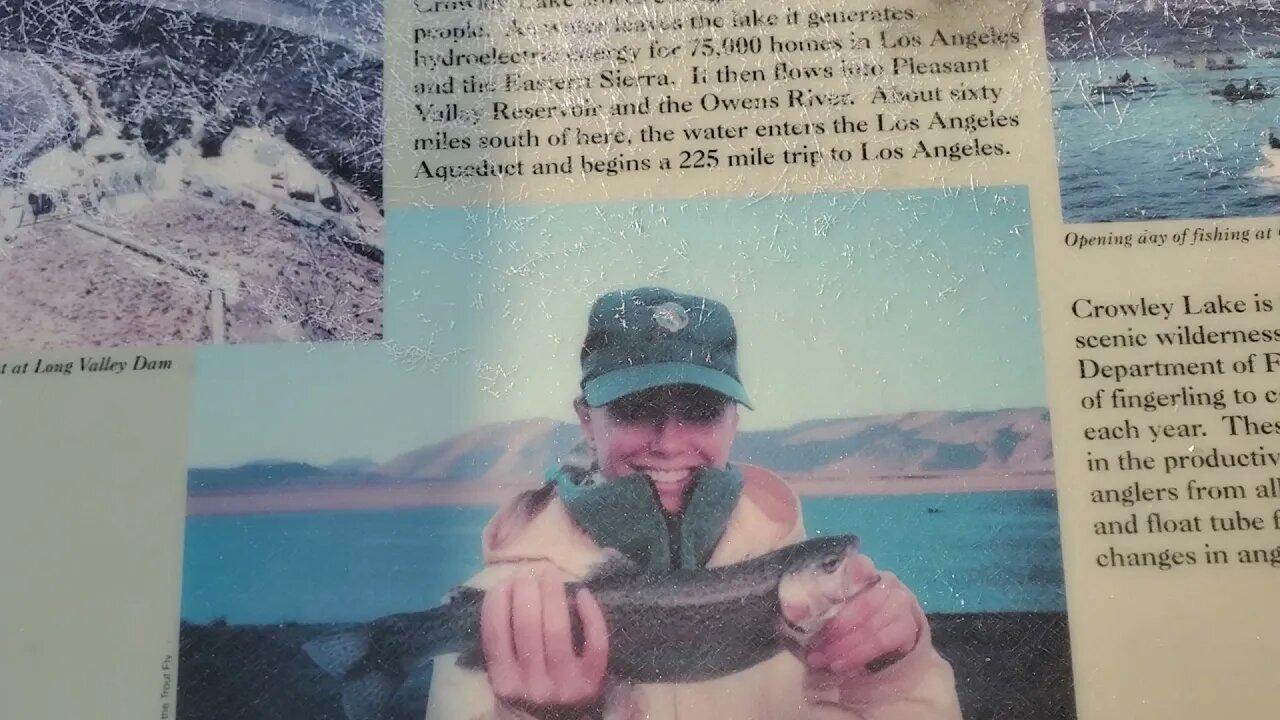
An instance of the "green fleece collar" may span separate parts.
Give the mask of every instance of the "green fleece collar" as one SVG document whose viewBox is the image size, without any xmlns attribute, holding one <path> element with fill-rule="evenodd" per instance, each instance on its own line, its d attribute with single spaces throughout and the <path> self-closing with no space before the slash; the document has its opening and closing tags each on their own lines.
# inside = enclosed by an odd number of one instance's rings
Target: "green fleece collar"
<svg viewBox="0 0 1280 720">
<path fill-rule="evenodd" d="M 683 513 L 675 519 L 665 513 L 648 478 L 641 473 L 616 480 L 603 480 L 598 471 L 585 471 L 567 466 L 549 471 L 548 479 L 556 485 L 558 493 L 574 520 L 599 546 L 617 549 L 646 572 L 661 573 L 677 569 L 702 568 L 709 559 L 741 494 L 743 482 L 740 470 L 733 466 L 723 470 L 703 468 L 695 479 L 691 495 Z"/>
</svg>

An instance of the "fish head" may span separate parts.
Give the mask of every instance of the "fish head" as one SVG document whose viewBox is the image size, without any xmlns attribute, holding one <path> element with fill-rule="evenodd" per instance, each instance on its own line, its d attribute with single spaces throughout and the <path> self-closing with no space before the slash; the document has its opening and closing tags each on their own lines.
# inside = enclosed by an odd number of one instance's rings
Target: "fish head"
<svg viewBox="0 0 1280 720">
<path fill-rule="evenodd" d="M 802 550 L 789 562 L 779 582 L 780 628 L 782 634 L 802 647 L 807 646 L 812 639 L 841 608 L 846 601 L 881 581 L 878 574 L 866 575 L 855 561 L 859 557 L 858 540 L 855 536 L 841 536 L 801 543 Z"/>
</svg>

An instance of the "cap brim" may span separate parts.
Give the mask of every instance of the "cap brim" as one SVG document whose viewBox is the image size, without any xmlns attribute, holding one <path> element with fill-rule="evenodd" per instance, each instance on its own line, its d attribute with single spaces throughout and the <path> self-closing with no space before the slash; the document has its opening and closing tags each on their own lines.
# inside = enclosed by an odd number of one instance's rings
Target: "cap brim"
<svg viewBox="0 0 1280 720">
<path fill-rule="evenodd" d="M 704 366 L 688 363 L 671 362 L 631 366 L 609 372 L 583 384 L 584 398 L 589 406 L 600 407 L 629 394 L 667 385 L 690 384 L 707 388 L 727 396 L 750 409 L 751 406 L 744 388 L 741 383 L 725 373 Z"/>
</svg>

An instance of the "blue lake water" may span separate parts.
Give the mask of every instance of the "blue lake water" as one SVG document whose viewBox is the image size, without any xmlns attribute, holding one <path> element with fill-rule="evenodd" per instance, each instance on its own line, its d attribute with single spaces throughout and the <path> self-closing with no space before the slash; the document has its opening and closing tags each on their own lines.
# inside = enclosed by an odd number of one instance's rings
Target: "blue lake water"
<svg viewBox="0 0 1280 720">
<path fill-rule="evenodd" d="M 375 511 L 194 517 L 187 521 L 184 558 L 182 618 L 201 623 L 222 617 L 232 624 L 357 621 L 436 605 L 450 588 L 466 579 L 480 567 L 479 534 L 493 507 L 430 507 Z M 865 551 L 883 568 L 893 570 L 913 589 L 928 612 L 1048 611 L 1065 609 L 1056 502 L 1051 491 L 874 497 L 805 498 L 805 516 L 810 535 L 854 532 L 863 538 Z"/>
<path fill-rule="evenodd" d="M 1280 135 L 1280 98 L 1230 103 L 1209 93 L 1232 80 L 1239 86 L 1247 78 L 1263 81 L 1269 88 L 1280 88 L 1280 60 L 1248 58 L 1248 68 L 1229 72 L 1177 68 L 1163 59 L 1131 60 L 1053 61 L 1055 77 L 1052 90 L 1064 219 L 1068 222 L 1083 222 L 1178 218 L 1210 218 L 1265 215 L 1280 212 L 1280 181 L 1252 176 L 1262 163 L 1264 132 L 1273 126 Z M 1126 70 L 1138 81 L 1144 76 L 1159 86 L 1155 93 L 1104 102 L 1091 101 L 1089 91 L 1096 84 L 1112 81 Z"/>
</svg>

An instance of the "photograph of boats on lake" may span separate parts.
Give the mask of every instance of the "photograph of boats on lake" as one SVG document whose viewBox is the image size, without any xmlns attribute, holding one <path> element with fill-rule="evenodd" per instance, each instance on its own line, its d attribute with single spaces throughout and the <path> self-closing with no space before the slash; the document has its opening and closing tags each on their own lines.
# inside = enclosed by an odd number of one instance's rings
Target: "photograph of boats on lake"
<svg viewBox="0 0 1280 720">
<path fill-rule="evenodd" d="M 177 714 L 185 720 L 346 720 L 339 676 L 354 645 L 332 640 L 394 614 L 427 612 L 486 567 L 482 538 L 499 508 L 547 489 L 567 491 L 549 478 L 579 457 L 586 432 L 575 398 L 587 392 L 582 357 L 593 303 L 655 285 L 701 296 L 706 302 L 668 300 L 603 314 L 610 335 L 634 328 L 656 342 L 701 327 L 724 310 L 733 317 L 738 373 L 751 405 L 739 408 L 727 460 L 754 489 L 767 468 L 774 498 L 796 495 L 808 538 L 857 534 L 867 555 L 910 588 L 927 618 L 932 647 L 950 665 L 964 716 L 994 720 L 1074 720 L 1075 716 L 1052 445 L 1046 395 L 1027 189 L 980 189 L 883 191 L 724 199 L 396 211 L 389 214 L 388 339 L 376 344 L 328 345 L 312 353 L 287 344 L 200 349 L 193 401 L 182 591 Z M 422 720 L 429 702 L 460 686 L 431 687 L 440 662 L 457 678 L 454 655 L 407 654 L 377 661 L 401 670 L 383 717 Z M 623 358 L 643 367 L 644 349 L 636 347 Z M 791 706 L 777 720 L 810 717 Z"/>
<path fill-rule="evenodd" d="M 1280 213 L 1280 64 L 1280 11 L 1265 3 L 1129 3 L 1117 10 L 1114 3 L 1048 2 L 1045 15 L 1063 219 L 1068 223 L 1261 216 Z"/>
</svg>

